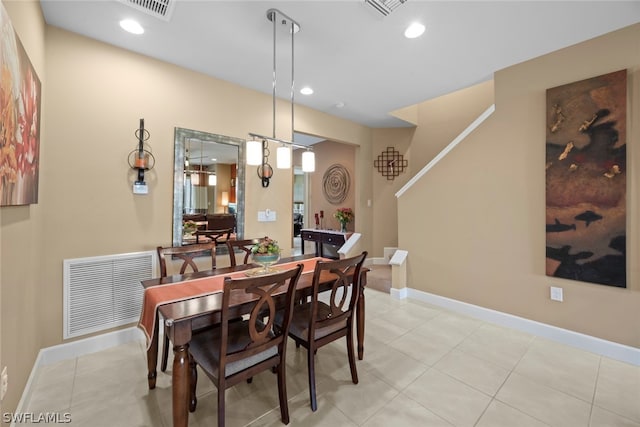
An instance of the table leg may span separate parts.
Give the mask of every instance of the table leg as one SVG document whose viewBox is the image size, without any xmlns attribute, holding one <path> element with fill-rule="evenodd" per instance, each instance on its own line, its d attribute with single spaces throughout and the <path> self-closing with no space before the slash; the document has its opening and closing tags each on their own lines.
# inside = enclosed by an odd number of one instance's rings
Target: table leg
<svg viewBox="0 0 640 427">
<path fill-rule="evenodd" d="M 154 331 L 154 333 L 151 339 L 150 347 L 147 351 L 148 375 L 148 385 L 149 389 L 154 389 L 156 385 L 157 371 L 158 342 L 159 328 L 159 317 L 156 312 Z"/>
<path fill-rule="evenodd" d="M 174 346 L 174 355 L 172 379 L 173 427 L 188 427 L 188 416 L 190 372 L 188 350 L 189 344 Z"/>
</svg>

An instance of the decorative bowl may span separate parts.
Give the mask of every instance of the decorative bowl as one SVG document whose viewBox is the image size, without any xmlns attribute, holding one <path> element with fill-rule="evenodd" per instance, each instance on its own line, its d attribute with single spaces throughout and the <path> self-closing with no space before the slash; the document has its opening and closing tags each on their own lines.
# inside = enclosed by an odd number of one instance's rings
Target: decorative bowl
<svg viewBox="0 0 640 427">
<path fill-rule="evenodd" d="M 277 253 L 253 253 L 252 258 L 253 262 L 262 266 L 263 269 L 256 271 L 261 274 L 266 274 L 278 271 L 270 266 L 279 261 L 280 257 L 280 252 Z"/>
</svg>

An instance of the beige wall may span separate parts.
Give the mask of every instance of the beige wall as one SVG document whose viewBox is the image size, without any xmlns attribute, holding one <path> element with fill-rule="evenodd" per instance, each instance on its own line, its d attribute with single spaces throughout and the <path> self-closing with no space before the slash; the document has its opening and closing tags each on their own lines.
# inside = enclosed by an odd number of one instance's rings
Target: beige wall
<svg viewBox="0 0 640 427">
<path fill-rule="evenodd" d="M 640 289 L 638 269 L 640 218 L 638 214 L 640 187 L 638 183 L 640 120 L 637 107 L 640 97 L 640 25 L 636 25 L 503 70 L 495 75 L 496 111 L 491 118 L 457 147 L 398 200 L 400 246 L 408 251 L 408 282 L 410 287 L 631 346 L 640 347 Z M 545 90 L 549 88 L 624 68 L 629 69 L 629 138 L 627 142 L 629 159 L 627 248 L 629 290 L 545 277 L 545 173 L 544 169 L 545 141 Z M 564 303 L 552 302 L 549 297 L 549 285 L 564 287 Z M 417 131 L 410 151 L 427 142 Z M 423 109 L 418 120 L 421 126 L 430 118 Z M 475 100 L 460 99 L 461 105 Z"/>
<path fill-rule="evenodd" d="M 42 197 L 54 206 L 45 218 L 45 238 L 48 250 L 57 255 L 44 260 L 44 268 L 52 284 L 44 291 L 46 318 L 57 319 L 46 324 L 45 346 L 61 342 L 61 279 L 63 259 L 152 249 L 171 242 L 173 182 L 173 132 L 175 126 L 240 137 L 252 132 L 267 134 L 271 127 L 271 97 L 168 64 L 154 60 L 57 29 L 49 27 L 47 31 L 47 67 L 49 78 L 47 93 L 51 108 L 45 110 L 50 126 L 47 136 L 50 146 L 56 148 L 47 159 L 53 167 L 46 176 L 47 185 Z M 276 170 L 269 187 L 262 189 L 254 167 L 248 167 L 246 183 L 246 236 L 270 236 L 282 242 L 291 241 L 292 172 Z M 145 126 L 151 134 L 149 142 L 156 159 L 156 166 L 147 176 L 149 196 L 134 196 L 130 188 L 135 174 L 127 167 L 126 156 L 136 143 L 133 133 L 140 117 L 145 117 Z M 334 119 L 308 109 L 296 110 L 296 123 L 304 132 L 304 122 L 314 122 L 316 114 L 337 138 L 356 135 L 355 144 L 370 144 L 362 126 Z M 278 222 L 257 222 L 257 211 L 267 209 L 277 210 Z M 289 125 L 286 116 L 278 124 L 278 129 L 286 129 Z"/>
<path fill-rule="evenodd" d="M 42 342 L 41 324 L 43 319 L 38 309 L 40 302 L 40 291 L 44 276 L 37 266 L 45 253 L 41 242 L 42 226 L 45 204 L 41 202 L 36 205 L 8 207 L 0 208 L 0 287 L 1 309 L 0 313 L 1 337 L 1 366 L 8 366 L 9 386 L 8 392 L 2 404 L 2 412 L 13 410 L 17 404 Z M 46 83 L 45 76 L 45 26 L 39 3 L 35 1 L 23 1 L 17 2 L 3 0 L 3 4 L 9 15 L 13 25 L 41 81 L 43 88 Z M 45 118 L 41 115 L 41 136 L 46 131 Z M 46 156 L 46 145 L 41 138 L 41 157 Z M 43 107 L 46 103 L 46 97 L 43 97 Z M 46 165 L 42 164 L 41 174 Z"/>
<path fill-rule="evenodd" d="M 493 81 L 488 81 L 472 87 L 466 88 L 393 113 L 416 122 L 420 126 L 405 128 L 373 129 L 372 184 L 375 189 L 372 207 L 373 221 L 376 226 L 372 244 L 372 257 L 382 257 L 384 247 L 398 247 L 398 231 L 397 200 L 394 194 L 425 166 L 487 108 L 494 102 L 494 90 Z M 375 166 L 375 160 L 388 147 L 394 147 L 408 162 L 407 170 L 393 180 L 389 180 L 380 174 Z"/>
<path fill-rule="evenodd" d="M 314 150 L 316 157 L 316 172 L 310 176 L 309 195 L 309 219 L 308 223 L 310 227 L 315 227 L 315 213 L 319 214 L 321 210 L 324 211 L 324 229 L 340 230 L 340 224 L 333 216 L 334 212 L 339 208 L 350 208 L 354 211 L 355 217 L 354 222 L 348 224 L 347 230 L 352 231 L 357 227 L 360 215 L 365 215 L 365 212 L 357 209 L 355 201 L 359 186 L 359 182 L 356 180 L 355 167 L 355 148 L 353 145 L 338 143 L 331 141 L 324 141 L 314 145 Z M 346 198 L 343 202 L 337 205 L 331 204 L 326 198 L 323 191 L 323 177 L 328 168 L 335 164 L 339 164 L 345 167 L 350 176 L 350 188 Z"/>
<path fill-rule="evenodd" d="M 412 140 L 416 131 L 415 127 L 405 128 L 377 129 L 373 130 L 373 148 L 371 166 L 371 180 L 375 191 L 371 206 L 368 210 L 376 226 L 369 256 L 374 257 L 383 257 L 384 247 L 398 247 L 398 233 L 397 200 L 394 194 L 416 173 L 411 170 L 419 170 L 410 150 Z M 404 160 L 407 160 L 407 169 L 393 180 L 389 180 L 379 172 L 375 162 L 388 147 L 392 147 L 402 155 Z"/>
</svg>

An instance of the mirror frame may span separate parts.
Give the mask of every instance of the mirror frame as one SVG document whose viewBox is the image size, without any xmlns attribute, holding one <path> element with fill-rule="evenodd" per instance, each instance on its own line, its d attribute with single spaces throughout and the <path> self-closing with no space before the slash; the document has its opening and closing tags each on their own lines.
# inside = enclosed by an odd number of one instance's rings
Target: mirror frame
<svg viewBox="0 0 640 427">
<path fill-rule="evenodd" d="M 183 226 L 184 194 L 184 177 L 185 143 L 187 139 L 197 139 L 206 142 L 219 143 L 224 144 L 233 145 L 238 147 L 238 157 L 236 173 L 236 237 L 241 240 L 244 233 L 245 203 L 245 161 L 244 163 L 246 141 L 243 139 L 182 128 L 174 127 L 174 184 L 173 211 L 173 246 L 182 246 Z"/>
</svg>

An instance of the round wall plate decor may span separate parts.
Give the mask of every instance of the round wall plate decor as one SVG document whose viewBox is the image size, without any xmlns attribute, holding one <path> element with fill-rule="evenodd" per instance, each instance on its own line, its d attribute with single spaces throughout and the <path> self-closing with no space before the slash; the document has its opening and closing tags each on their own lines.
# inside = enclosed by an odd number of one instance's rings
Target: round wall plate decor
<svg viewBox="0 0 640 427">
<path fill-rule="evenodd" d="M 348 170 L 343 166 L 339 164 L 332 164 L 325 172 L 323 176 L 323 192 L 326 199 L 329 203 L 336 205 L 342 203 L 347 197 L 350 187 L 350 176 Z"/>
</svg>

